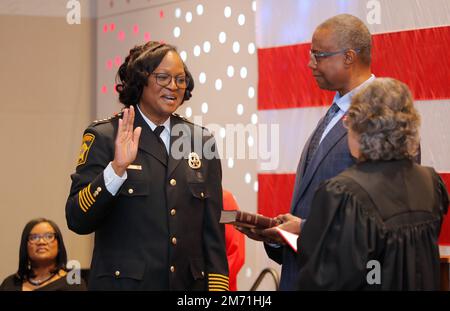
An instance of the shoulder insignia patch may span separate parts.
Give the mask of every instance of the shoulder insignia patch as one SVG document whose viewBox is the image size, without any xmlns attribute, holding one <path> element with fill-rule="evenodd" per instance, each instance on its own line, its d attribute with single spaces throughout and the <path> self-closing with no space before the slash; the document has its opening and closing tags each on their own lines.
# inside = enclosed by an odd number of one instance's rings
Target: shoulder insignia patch
<svg viewBox="0 0 450 311">
<path fill-rule="evenodd" d="M 86 133 L 83 137 L 81 146 L 80 153 L 78 158 L 77 165 L 78 166 L 85 163 L 87 159 L 88 153 L 91 147 L 94 140 L 95 140 L 95 136 L 94 135 L 90 133 Z"/>
</svg>

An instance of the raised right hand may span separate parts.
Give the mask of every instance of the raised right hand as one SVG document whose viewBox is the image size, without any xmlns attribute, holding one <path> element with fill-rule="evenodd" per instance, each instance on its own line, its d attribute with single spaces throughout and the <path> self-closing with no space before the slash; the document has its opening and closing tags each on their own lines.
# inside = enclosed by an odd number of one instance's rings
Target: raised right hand
<svg viewBox="0 0 450 311">
<path fill-rule="evenodd" d="M 142 128 L 138 127 L 133 130 L 135 113 L 134 107 L 130 105 L 130 107 L 123 110 L 123 117 L 119 121 L 117 135 L 115 142 L 115 152 L 114 159 L 112 162 L 112 166 L 115 172 L 119 176 L 123 176 L 125 172 L 127 167 L 134 161 L 137 155 L 137 151 L 139 142 L 139 138 L 141 133 Z"/>
</svg>

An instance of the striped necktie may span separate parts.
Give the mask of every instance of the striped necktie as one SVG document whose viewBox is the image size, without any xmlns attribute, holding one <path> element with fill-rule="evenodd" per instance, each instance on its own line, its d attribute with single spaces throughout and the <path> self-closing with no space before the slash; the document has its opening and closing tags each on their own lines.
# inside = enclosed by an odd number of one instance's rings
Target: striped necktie
<svg viewBox="0 0 450 311">
<path fill-rule="evenodd" d="M 340 109 L 338 105 L 334 102 L 330 108 L 328 110 L 325 116 L 320 123 L 317 128 L 310 142 L 307 155 L 306 166 L 307 167 L 318 148 L 320 144 L 320 140 L 322 136 L 325 129 L 330 122 L 336 115 L 339 111 Z"/>
</svg>

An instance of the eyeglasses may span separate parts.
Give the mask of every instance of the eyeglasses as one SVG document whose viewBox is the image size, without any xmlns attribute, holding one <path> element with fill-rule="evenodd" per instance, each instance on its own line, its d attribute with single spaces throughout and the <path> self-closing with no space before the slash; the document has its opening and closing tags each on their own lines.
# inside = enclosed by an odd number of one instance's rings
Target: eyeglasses
<svg viewBox="0 0 450 311">
<path fill-rule="evenodd" d="M 178 89 L 186 89 L 189 82 L 189 78 L 186 76 L 182 75 L 174 76 L 169 75 L 171 74 L 163 73 L 151 73 L 151 75 L 154 75 L 156 79 L 156 83 L 160 86 L 165 87 L 167 87 L 172 81 L 173 78 Z"/>
<path fill-rule="evenodd" d="M 310 57 L 311 61 L 315 64 L 317 64 L 317 61 L 321 59 L 339 54 L 344 53 L 352 49 L 343 49 L 338 51 L 332 52 L 322 52 L 310 50 Z M 353 49 L 356 53 L 358 53 L 362 50 L 359 48 L 355 49 Z"/>
<path fill-rule="evenodd" d="M 56 237 L 56 233 L 52 232 L 46 232 L 48 233 L 38 234 L 29 234 L 28 239 L 29 242 L 33 244 L 34 244 L 38 243 L 41 239 L 42 238 L 46 243 L 50 243 L 54 241 Z"/>
</svg>

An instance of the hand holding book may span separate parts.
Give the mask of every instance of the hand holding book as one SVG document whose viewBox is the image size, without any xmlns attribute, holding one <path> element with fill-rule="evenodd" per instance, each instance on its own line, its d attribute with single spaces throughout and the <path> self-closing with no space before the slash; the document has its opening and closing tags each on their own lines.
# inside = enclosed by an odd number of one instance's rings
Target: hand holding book
<svg viewBox="0 0 450 311">
<path fill-rule="evenodd" d="M 283 239 L 286 245 L 286 243 L 297 253 L 297 241 L 301 231 L 301 225 L 302 219 L 298 217 L 291 214 L 284 214 L 277 217 L 283 223 L 275 228 Z"/>
<path fill-rule="evenodd" d="M 235 228 L 244 234 L 251 239 L 258 241 L 261 241 L 265 243 L 272 244 L 285 244 L 284 240 L 275 228 L 279 228 L 277 226 L 265 229 L 261 229 L 244 227 L 235 226 Z"/>
<path fill-rule="evenodd" d="M 273 227 L 281 224 L 281 220 L 274 218 L 267 217 L 260 214 L 256 214 L 238 210 L 225 210 L 221 212 L 220 223 L 232 224 L 241 227 L 253 228 L 264 229 Z"/>
<path fill-rule="evenodd" d="M 300 232 L 300 228 L 301 218 L 288 214 L 283 214 L 273 218 L 268 217 L 263 215 L 250 213 L 241 211 L 222 211 L 220 222 L 222 223 L 235 225 L 237 229 L 253 240 L 262 241 L 266 243 L 286 244 L 286 235 L 281 233 L 286 232 L 298 235 Z"/>
<path fill-rule="evenodd" d="M 235 226 L 237 230 L 241 232 L 251 239 L 258 241 L 262 241 L 266 243 L 282 243 L 283 241 L 277 232 L 273 228 L 281 223 L 281 220 L 280 220 L 262 215 L 241 211 L 222 211 L 220 223 L 231 224 Z"/>
</svg>

